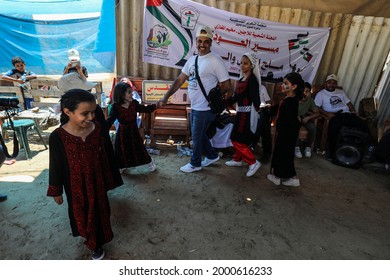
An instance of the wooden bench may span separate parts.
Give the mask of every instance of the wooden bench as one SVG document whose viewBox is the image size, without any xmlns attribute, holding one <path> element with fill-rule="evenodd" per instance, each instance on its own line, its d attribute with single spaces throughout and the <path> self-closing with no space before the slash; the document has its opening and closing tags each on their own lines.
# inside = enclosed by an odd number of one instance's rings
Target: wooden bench
<svg viewBox="0 0 390 280">
<path fill-rule="evenodd" d="M 58 89 L 58 79 L 36 79 L 30 81 L 31 87 L 27 94 L 33 98 L 32 106 L 34 107 L 36 106 L 42 108 L 47 107 L 51 107 L 58 103 L 61 96 L 64 92 Z M 98 104 L 101 104 L 102 82 L 96 82 L 96 86 L 92 89 L 92 93 L 95 95 Z"/>
</svg>

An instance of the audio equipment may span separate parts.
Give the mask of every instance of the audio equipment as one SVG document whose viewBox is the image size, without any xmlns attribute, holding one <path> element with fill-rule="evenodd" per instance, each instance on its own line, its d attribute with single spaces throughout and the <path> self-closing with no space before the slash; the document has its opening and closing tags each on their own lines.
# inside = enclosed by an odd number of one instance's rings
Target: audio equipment
<svg viewBox="0 0 390 280">
<path fill-rule="evenodd" d="M 339 165 L 352 168 L 359 168 L 365 151 L 367 142 L 368 134 L 359 130 L 355 128 L 347 127 L 342 127 L 339 132 L 338 138 L 335 151 L 334 157 L 332 162 Z"/>
</svg>

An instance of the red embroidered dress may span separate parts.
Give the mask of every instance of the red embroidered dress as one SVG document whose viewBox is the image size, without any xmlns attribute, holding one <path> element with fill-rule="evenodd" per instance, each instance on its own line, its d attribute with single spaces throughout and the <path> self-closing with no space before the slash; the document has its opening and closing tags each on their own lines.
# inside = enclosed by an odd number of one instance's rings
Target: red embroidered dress
<svg viewBox="0 0 390 280">
<path fill-rule="evenodd" d="M 104 244 L 112 240 L 113 234 L 110 223 L 110 208 L 106 191 L 114 187 L 114 183 L 111 174 L 106 154 L 104 148 L 104 140 L 100 135 L 100 126 L 95 123 L 95 130 L 88 135 L 84 141 L 79 137 L 70 134 L 61 127 L 52 132 L 49 139 L 50 166 L 49 167 L 49 185 L 47 195 L 52 197 L 62 195 L 64 189 L 66 194 L 68 205 L 68 212 L 73 236 L 81 236 L 86 238 L 85 244 L 89 249 L 94 250 L 100 247 Z"/>
</svg>

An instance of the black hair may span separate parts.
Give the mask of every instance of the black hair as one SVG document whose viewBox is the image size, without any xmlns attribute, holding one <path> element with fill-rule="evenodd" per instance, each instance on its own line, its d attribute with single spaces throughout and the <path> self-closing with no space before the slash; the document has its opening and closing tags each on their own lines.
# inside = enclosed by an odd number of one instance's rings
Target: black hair
<svg viewBox="0 0 390 280">
<path fill-rule="evenodd" d="M 14 56 L 11 61 L 13 66 L 15 66 L 16 63 L 21 63 L 25 64 L 25 62 L 22 58 L 18 56 Z"/>
<path fill-rule="evenodd" d="M 120 105 L 125 103 L 125 96 L 126 92 L 129 88 L 131 89 L 130 85 L 126 83 L 122 82 L 117 83 L 114 88 L 113 95 L 114 103 L 116 103 Z"/>
<path fill-rule="evenodd" d="M 284 78 L 288 80 L 291 84 L 296 85 L 297 85 L 297 88 L 295 90 L 296 97 L 300 100 L 302 99 L 304 90 L 304 82 L 300 74 L 295 72 L 290 72 L 292 73 L 287 74 Z"/>
<path fill-rule="evenodd" d="M 311 84 L 307 82 L 304 83 L 304 88 L 307 88 L 311 90 L 312 88 Z"/>
<path fill-rule="evenodd" d="M 60 122 L 62 125 L 68 122 L 69 121 L 69 117 L 64 113 L 64 108 L 66 108 L 70 111 L 72 112 L 76 110 L 78 106 L 81 102 L 91 102 L 95 103 L 96 102 L 95 97 L 94 95 L 87 91 L 82 89 L 73 89 L 66 91 L 61 97 L 60 101 L 61 109 L 62 114 L 61 112 Z"/>
</svg>

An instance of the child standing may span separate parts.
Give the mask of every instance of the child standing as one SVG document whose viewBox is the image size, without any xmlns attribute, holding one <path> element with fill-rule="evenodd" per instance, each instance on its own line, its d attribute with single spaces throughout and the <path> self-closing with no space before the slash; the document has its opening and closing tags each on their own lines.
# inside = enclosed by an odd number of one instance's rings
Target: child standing
<svg viewBox="0 0 390 280">
<path fill-rule="evenodd" d="M 107 120 L 107 124 L 109 128 L 117 119 L 119 123 L 115 140 L 115 152 L 119 167 L 122 169 L 148 164 L 148 168 L 152 172 L 156 170 L 156 167 L 146 149 L 140 136 L 137 124 L 137 112 L 144 112 L 148 113 L 153 112 L 156 108 L 156 104 L 146 105 L 142 105 L 132 98 L 132 89 L 130 85 L 120 81 L 114 88 L 112 109 L 111 107 L 110 115 Z"/>
<path fill-rule="evenodd" d="M 95 114 L 96 104 L 94 96 L 89 92 L 79 89 L 73 89 L 65 93 L 60 100 L 62 115 L 62 119 L 69 119 L 65 124 L 52 132 L 49 138 L 49 184 L 47 195 L 53 197 L 55 202 L 60 205 L 63 203 L 63 191 L 65 191 L 68 204 L 68 212 L 73 236 L 81 236 L 85 238 L 85 244 L 92 253 L 92 259 L 97 260 L 103 259 L 105 255 L 102 245 L 112 240 L 113 234 L 110 223 L 110 208 L 106 190 L 114 188 L 115 184 L 110 169 L 104 146 L 104 139 L 101 135 L 101 129 L 99 124 L 93 121 Z"/>
<path fill-rule="evenodd" d="M 281 88 L 286 97 L 280 102 L 276 119 L 275 144 L 271 162 L 271 171 L 266 178 L 276 185 L 280 185 L 281 183 L 286 186 L 299 186 L 300 182 L 296 175 L 294 163 L 294 153 L 296 140 L 298 136 L 300 125 L 298 118 L 298 105 L 303 93 L 304 87 L 304 82 L 299 74 L 295 72 L 285 75 Z"/>
</svg>

